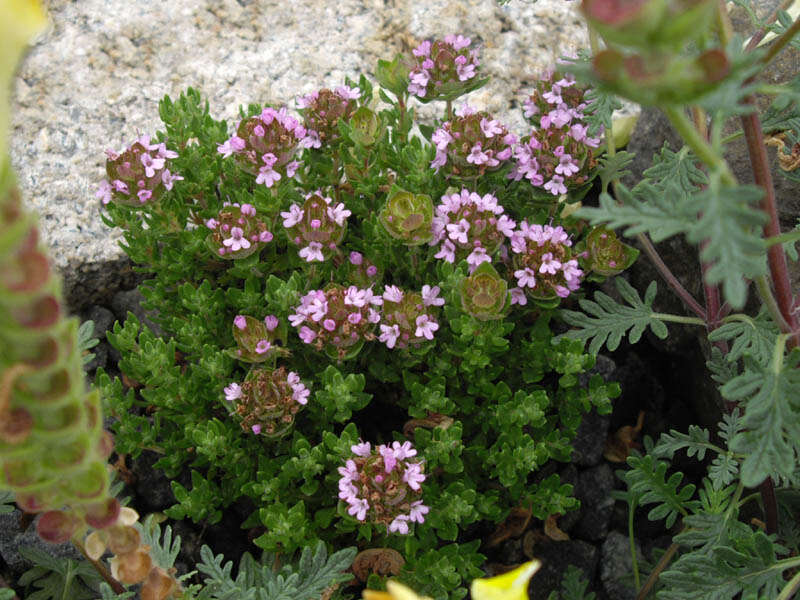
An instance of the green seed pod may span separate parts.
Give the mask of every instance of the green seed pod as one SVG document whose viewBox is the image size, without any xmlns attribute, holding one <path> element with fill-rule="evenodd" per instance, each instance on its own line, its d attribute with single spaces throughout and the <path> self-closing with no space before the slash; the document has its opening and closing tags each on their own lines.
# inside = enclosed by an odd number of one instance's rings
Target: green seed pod
<svg viewBox="0 0 800 600">
<path fill-rule="evenodd" d="M 480 321 L 496 320 L 504 317 L 510 311 L 511 299 L 507 287 L 507 283 L 497 272 L 493 265 L 489 262 L 483 262 L 475 270 L 473 274 L 463 280 L 459 287 L 460 296 L 463 310 Z"/>
<path fill-rule="evenodd" d="M 420 194 L 413 194 L 394 185 L 385 205 L 379 214 L 379 219 L 387 233 L 394 238 L 402 241 L 409 246 L 417 246 L 428 242 L 432 237 L 433 202 L 428 195 Z"/>
</svg>

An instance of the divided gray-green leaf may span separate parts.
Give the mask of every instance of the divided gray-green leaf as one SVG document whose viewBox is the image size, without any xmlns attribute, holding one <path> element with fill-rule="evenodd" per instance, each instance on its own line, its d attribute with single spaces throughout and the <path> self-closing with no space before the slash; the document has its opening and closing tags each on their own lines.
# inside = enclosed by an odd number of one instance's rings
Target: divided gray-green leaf
<svg viewBox="0 0 800 600">
<path fill-rule="evenodd" d="M 687 232 L 696 222 L 697 208 L 687 195 L 682 191 L 677 183 L 667 183 L 663 189 L 646 182 L 640 182 L 632 191 L 620 184 L 615 188 L 621 203 L 617 203 L 608 193 L 601 194 L 598 207 L 583 207 L 576 212 L 577 216 L 588 219 L 592 225 L 604 224 L 613 229 L 627 227 L 622 233 L 629 238 L 641 233 L 647 233 L 657 242 L 678 234 Z"/>
<path fill-rule="evenodd" d="M 731 450 L 745 455 L 741 470 L 741 481 L 747 487 L 755 487 L 770 475 L 791 478 L 794 474 L 800 440 L 800 371 L 796 368 L 800 360 L 800 349 L 795 349 L 785 358 L 780 354 L 766 367 L 747 355 L 744 359 L 745 371 L 728 382 L 719 390 L 726 399 L 744 404 L 744 415 L 741 422 L 743 430 L 737 433 L 730 442 Z"/>
<path fill-rule="evenodd" d="M 630 491 L 638 496 L 638 505 L 657 504 L 647 515 L 650 520 L 665 519 L 665 526 L 670 529 L 679 515 L 685 516 L 696 509 L 699 505 L 698 501 L 692 499 L 696 487 L 692 484 L 680 485 L 684 475 L 679 472 L 673 472 L 667 479 L 666 475 L 668 462 L 657 460 L 649 454 L 644 456 L 631 455 L 626 462 L 632 468 L 624 473 L 624 478 Z"/>
<path fill-rule="evenodd" d="M 628 168 L 635 157 L 635 154 L 625 151 L 618 151 L 613 156 L 606 154 L 598 159 L 598 174 L 601 180 L 603 192 L 607 190 L 608 186 L 612 181 L 620 179 L 631 173 Z"/>
<path fill-rule="evenodd" d="M 690 242 L 698 244 L 704 242 L 700 254 L 701 260 L 711 265 L 706 274 L 706 281 L 710 284 L 722 284 L 725 299 L 735 308 L 741 308 L 746 301 L 747 284 L 746 279 L 766 274 L 765 243 L 761 236 L 760 224 L 766 219 L 764 213 L 753 206 L 762 196 L 763 191 L 754 186 L 723 186 L 717 177 L 712 177 L 710 184 L 706 189 L 694 194 L 693 198 L 701 217 L 688 232 L 687 238 Z"/>
<path fill-rule="evenodd" d="M 643 172 L 645 179 L 651 184 L 662 190 L 675 183 L 680 190 L 684 190 L 687 195 L 694 189 L 707 184 L 708 180 L 707 176 L 697 165 L 697 159 L 687 146 L 682 147 L 679 151 L 675 152 L 669 148 L 668 142 L 664 142 L 659 154 L 653 154 L 653 165 Z"/>
<path fill-rule="evenodd" d="M 771 361 L 774 345 L 779 332 L 773 321 L 769 317 L 766 310 L 762 308 L 757 317 L 753 318 L 745 315 L 732 315 L 736 320 L 730 320 L 708 334 L 708 339 L 712 342 L 733 340 L 729 350 L 725 357 L 727 361 L 734 362 L 745 356 L 750 356 L 761 364 L 767 364 Z"/>
<path fill-rule="evenodd" d="M 690 425 L 688 433 L 679 432 L 673 429 L 668 433 L 663 433 L 652 451 L 653 455 L 659 458 L 665 458 L 672 459 L 674 455 L 678 450 L 685 449 L 689 457 L 696 456 L 698 460 L 702 461 L 705 457 L 705 453 L 710 450 L 720 453 L 721 449 L 711 443 L 709 431 L 696 425 Z"/>
<path fill-rule="evenodd" d="M 618 347 L 621 340 L 627 333 L 630 343 L 636 343 L 648 326 L 659 338 L 664 339 L 668 332 L 665 324 L 651 308 L 657 292 L 656 281 L 651 282 L 647 289 L 643 301 L 639 296 L 636 290 L 621 277 L 614 280 L 621 297 L 627 302 L 628 306 L 620 304 L 601 291 L 594 294 L 595 301 L 584 299 L 579 301 L 580 308 L 585 312 L 562 310 L 561 315 L 568 324 L 578 328 L 563 334 L 567 338 L 585 341 L 590 340 L 589 352 L 596 355 L 604 344 L 611 352 Z"/>
</svg>

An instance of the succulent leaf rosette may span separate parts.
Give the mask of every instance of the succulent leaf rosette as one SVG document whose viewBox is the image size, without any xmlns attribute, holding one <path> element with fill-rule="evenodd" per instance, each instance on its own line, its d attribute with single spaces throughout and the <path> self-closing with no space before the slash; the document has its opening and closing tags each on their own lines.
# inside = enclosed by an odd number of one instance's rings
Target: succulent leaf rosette
<svg viewBox="0 0 800 600">
<path fill-rule="evenodd" d="M 396 286 L 388 285 L 382 295 L 383 305 L 379 341 L 385 343 L 388 348 L 404 349 L 412 345 L 418 346 L 426 341 L 433 340 L 435 331 L 440 328 L 436 317 L 437 308 L 445 303 L 444 299 L 439 297 L 439 286 L 424 285 L 421 293 L 404 291 Z"/>
<path fill-rule="evenodd" d="M 572 76 L 552 72 L 538 82 L 532 95 L 524 102 L 525 116 L 533 122 L 535 128 L 516 145 L 513 152 L 515 164 L 508 177 L 520 182 L 524 177 L 532 186 L 541 190 L 543 199 L 564 194 L 578 190 L 585 191 L 596 174 L 597 163 L 595 152 L 601 143 L 601 139 L 588 135 L 589 125 L 583 122 L 586 105 L 584 99 L 585 89 L 577 85 Z"/>
<path fill-rule="evenodd" d="M 423 462 L 410 460 L 418 454 L 410 442 L 400 443 L 396 441 L 390 445 L 381 445 L 373 449 L 368 441 L 351 446 L 353 456 L 346 460 L 345 467 L 339 467 L 339 498 L 347 504 L 347 513 L 359 521 L 385 526 L 388 533 L 408 534 L 413 523 L 423 523 L 430 508 L 423 504 L 421 484 L 426 479 Z"/>
<path fill-rule="evenodd" d="M 584 273 L 579 267 L 577 259 L 572 257 L 572 242 L 562 227 L 536 224 L 528 225 L 527 221 L 521 221 L 519 231 L 514 232 L 511 242 L 513 274 L 516 279 L 518 288 L 522 290 L 534 300 L 546 302 L 565 298 L 573 291 L 578 289 Z"/>
<path fill-rule="evenodd" d="M 424 41 L 411 52 L 413 56 L 409 65 L 409 77 L 408 92 L 423 102 L 428 102 L 438 100 L 450 102 L 462 95 L 482 87 L 489 80 L 478 78 L 479 59 L 477 50 L 470 49 L 471 39 L 460 35 L 446 35 L 444 40 Z"/>
<path fill-rule="evenodd" d="M 182 176 L 173 173 L 168 169 L 170 159 L 178 157 L 177 153 L 167 149 L 165 143 L 151 143 L 150 135 L 142 135 L 127 148 L 117 152 L 107 149 L 106 173 L 109 179 L 101 181 L 96 196 L 106 205 L 113 201 L 118 204 L 133 207 L 138 207 L 155 203 L 164 192 L 171 190 L 175 181 L 183 180 Z"/>
<path fill-rule="evenodd" d="M 290 241 L 300 247 L 299 256 L 307 262 L 323 261 L 330 257 L 344 237 L 346 230 L 346 220 L 352 214 L 343 203 L 336 203 L 330 198 L 317 191 L 307 195 L 302 207 L 293 203 L 287 211 L 280 213 Z"/>
<path fill-rule="evenodd" d="M 432 237 L 433 206 L 430 196 L 422 194 L 413 194 L 394 185 L 384 207 L 379 214 L 379 219 L 384 228 L 390 236 L 401 241 L 409 246 L 416 246 L 430 241 Z"/>
<path fill-rule="evenodd" d="M 241 385 L 234 382 L 225 387 L 224 392 L 226 401 L 233 403 L 232 411 L 240 419 L 243 430 L 264 436 L 268 439 L 278 439 L 288 434 L 294 423 L 295 416 L 303 406 L 307 404 L 310 391 L 302 382 L 298 374 L 280 367 L 276 369 L 255 368 L 250 371 Z"/>
<path fill-rule="evenodd" d="M 211 231 L 206 239 L 206 244 L 215 256 L 227 259 L 239 259 L 244 258 L 260 250 L 264 245 L 273 239 L 272 233 L 267 229 L 267 225 L 256 217 L 256 208 L 250 204 L 226 203 L 216 217 L 205 221 L 205 226 Z"/>
<path fill-rule="evenodd" d="M 453 264 L 466 257 L 471 273 L 480 263 L 491 262 L 493 256 L 513 233 L 516 223 L 507 216 L 495 196 L 491 194 L 480 195 L 465 188 L 458 192 L 442 196 L 442 201 L 436 208 L 436 215 L 433 220 L 432 226 L 433 238 L 430 245 L 439 244 L 439 250 L 434 256 Z"/>
<path fill-rule="evenodd" d="M 608 277 L 620 274 L 632 265 L 639 255 L 639 251 L 619 240 L 615 232 L 605 227 L 600 226 L 593 229 L 580 245 L 586 247 L 583 262 L 587 270 L 602 277 Z"/>
<path fill-rule="evenodd" d="M 346 86 L 340 86 L 333 90 L 324 88 L 301 97 L 296 100 L 298 108 L 302 114 L 307 137 L 311 140 L 306 144 L 310 147 L 317 148 L 337 140 L 340 136 L 338 125 L 340 118 L 348 122 L 357 109 L 356 101 L 360 96 L 362 91 Z"/>
<path fill-rule="evenodd" d="M 300 339 L 318 350 L 324 350 L 337 359 L 342 360 L 354 357 L 360 350 L 364 342 L 375 339 L 373 332 L 375 326 L 381 319 L 380 313 L 372 307 L 381 306 L 383 302 L 381 296 L 375 296 L 370 288 L 362 289 L 352 286 L 346 288 L 337 284 L 331 284 L 323 290 L 312 290 L 301 298 L 300 304 L 289 317 L 290 324 L 297 328 Z"/>
<path fill-rule="evenodd" d="M 445 167 L 449 177 L 465 179 L 476 179 L 501 168 L 512 156 L 514 144 L 519 141 L 517 136 L 507 130 L 505 126 L 484 111 L 476 111 L 465 103 L 456 110 L 456 115 L 450 120 L 445 122 L 433 134 L 431 140 L 436 147 L 436 155 L 430 166 L 438 173 L 440 168 Z"/>
<path fill-rule="evenodd" d="M 218 151 L 225 159 L 232 155 L 237 163 L 243 170 L 256 176 L 256 183 L 270 188 L 283 178 L 293 178 L 301 165 L 295 158 L 300 149 L 313 145 L 314 138 L 308 136 L 305 128 L 283 108 L 276 110 L 270 107 L 265 107 L 261 114 L 241 120 L 237 128 L 237 132 L 223 144 L 218 145 Z"/>
</svg>

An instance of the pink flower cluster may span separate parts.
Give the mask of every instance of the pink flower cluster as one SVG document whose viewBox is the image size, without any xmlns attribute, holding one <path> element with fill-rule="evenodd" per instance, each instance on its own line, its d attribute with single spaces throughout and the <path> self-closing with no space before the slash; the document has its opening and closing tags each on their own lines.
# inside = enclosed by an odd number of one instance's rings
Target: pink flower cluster
<svg viewBox="0 0 800 600">
<path fill-rule="evenodd" d="M 443 123 L 432 135 L 432 141 L 436 147 L 436 155 L 430 166 L 437 171 L 447 164 L 451 175 L 457 177 L 477 177 L 498 169 L 512 157 L 513 147 L 518 141 L 518 137 L 511 133 L 488 113 L 476 110 L 465 104 L 456 110 L 456 117 Z"/>
<path fill-rule="evenodd" d="M 421 293 L 403 291 L 394 285 L 390 285 L 385 288 L 382 296 L 383 302 L 383 311 L 378 340 L 386 344 L 389 349 L 397 348 L 401 349 L 406 348 L 410 344 L 419 344 L 427 340 L 433 340 L 434 334 L 439 328 L 435 313 L 436 307 L 442 306 L 446 301 L 438 296 L 440 290 L 438 286 L 423 285 Z"/>
<path fill-rule="evenodd" d="M 288 433 L 300 408 L 307 404 L 310 391 L 302 382 L 298 374 L 281 367 L 275 369 L 252 369 L 242 384 L 234 382 L 224 388 L 225 400 L 234 404 L 232 412 L 240 417 L 242 428 L 246 431 L 251 431 L 255 434 L 262 434 L 272 438 L 278 438 Z"/>
<path fill-rule="evenodd" d="M 345 288 L 335 283 L 324 290 L 312 290 L 301 298 L 300 304 L 289 317 L 290 324 L 297 328 L 301 340 L 319 350 L 327 347 L 335 350 L 340 359 L 345 358 L 349 349 L 364 341 L 376 339 L 372 331 L 381 318 L 379 312 L 372 307 L 383 304 L 381 296 L 375 296 L 370 288 L 362 289 L 352 286 Z"/>
<path fill-rule="evenodd" d="M 348 120 L 356 110 L 357 106 L 356 100 L 361 96 L 361 90 L 339 85 L 335 90 L 322 89 L 301 97 L 296 100 L 298 106 L 303 115 L 307 135 L 312 141 L 307 143 L 309 147 L 317 148 L 334 140 L 339 137 L 338 124 L 339 119 Z"/>
<path fill-rule="evenodd" d="M 480 263 L 492 261 L 492 256 L 501 246 L 506 239 L 512 236 L 516 223 L 505 214 L 496 197 L 492 194 L 480 195 L 463 188 L 460 193 L 442 196 L 442 202 L 436 208 L 436 212 L 432 224 L 433 238 L 430 245 L 441 244 L 435 257 L 451 263 L 466 257 L 471 273 Z"/>
<path fill-rule="evenodd" d="M 293 203 L 287 211 L 280 213 L 289 238 L 295 244 L 301 247 L 298 255 L 308 262 L 323 261 L 334 251 L 343 238 L 346 230 L 346 220 L 352 214 L 350 210 L 346 209 L 343 203 L 336 203 L 329 197 L 322 195 L 321 191 L 317 191 L 308 194 L 302 207 Z"/>
<path fill-rule="evenodd" d="M 584 99 L 585 89 L 578 86 L 571 75 L 551 74 L 539 81 L 533 94 L 524 102 L 525 116 L 532 119 L 535 127 L 514 149 L 515 166 L 508 177 L 518 181 L 525 178 L 535 187 L 540 187 L 554 196 L 563 194 L 588 182 L 596 165 L 593 150 L 599 147 L 601 139 L 588 136 L 588 125 L 583 122 L 585 104 Z"/>
<path fill-rule="evenodd" d="M 579 268 L 577 259 L 573 258 L 571 250 L 572 243 L 562 226 L 553 227 L 549 225 L 528 225 L 527 221 L 521 221 L 519 230 L 514 232 L 511 238 L 513 272 L 519 288 L 511 290 L 513 303 L 526 304 L 523 291 L 536 299 L 546 300 L 557 297 L 564 298 L 579 287 L 584 272 Z"/>
<path fill-rule="evenodd" d="M 223 144 L 218 145 L 218 151 L 225 158 L 233 155 L 238 164 L 246 171 L 256 176 L 256 183 L 271 187 L 284 177 L 292 178 L 300 167 L 300 163 L 293 158 L 300 148 L 309 147 L 314 144 L 314 138 L 307 135 L 306 128 L 301 125 L 298 120 L 288 114 L 285 107 L 278 110 L 267 106 L 259 115 L 242 120 L 237 127 L 237 132 Z"/>
<path fill-rule="evenodd" d="M 243 258 L 260 249 L 262 244 L 269 242 L 273 239 L 272 233 L 268 231 L 266 224 L 256 218 L 256 208 L 248 203 L 242 204 L 225 202 L 217 217 L 206 220 L 205 225 L 211 231 L 209 243 L 215 250 L 217 255 L 224 258 Z"/>
<path fill-rule="evenodd" d="M 347 460 L 344 467 L 339 467 L 339 498 L 348 504 L 347 512 L 359 521 L 369 521 L 374 524 L 386 526 L 388 533 L 408 534 L 412 523 L 423 523 L 430 508 L 423 504 L 421 485 L 425 478 L 422 462 L 410 461 L 417 453 L 410 442 L 399 443 L 395 441 L 390 445 L 381 445 L 373 449 L 368 441 L 351 446 L 354 457 Z"/>
<path fill-rule="evenodd" d="M 469 49 L 471 39 L 458 35 L 448 35 L 441 41 L 424 41 L 412 51 L 414 64 L 409 73 L 410 83 L 408 87 L 409 93 L 427 100 L 450 100 L 467 91 L 469 87 L 464 84 L 476 77 L 479 62 L 477 50 Z"/>
<path fill-rule="evenodd" d="M 168 167 L 168 160 L 179 156 L 176 152 L 167 149 L 165 143 L 152 144 L 148 135 L 142 135 L 127 148 L 118 153 L 110 149 L 106 150 L 107 159 L 106 168 L 108 179 L 101 182 L 95 195 L 106 205 L 112 201 L 129 206 L 139 206 L 155 202 L 164 190 L 171 190 L 175 181 L 183 180 L 182 176 L 171 173 Z"/>
</svg>

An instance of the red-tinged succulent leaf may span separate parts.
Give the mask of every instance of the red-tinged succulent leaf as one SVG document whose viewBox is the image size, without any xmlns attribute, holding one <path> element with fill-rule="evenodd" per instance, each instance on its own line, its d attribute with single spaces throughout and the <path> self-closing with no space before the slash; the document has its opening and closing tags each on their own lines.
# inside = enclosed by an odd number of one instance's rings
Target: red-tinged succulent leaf
<svg viewBox="0 0 800 600">
<path fill-rule="evenodd" d="M 92 527 L 99 529 L 104 529 L 114 524 L 118 519 L 120 512 L 121 506 L 119 502 L 116 498 L 110 498 L 107 500 L 99 503 L 87 505 L 85 517 L 87 523 Z"/>
<path fill-rule="evenodd" d="M 37 532 L 42 540 L 56 544 L 68 541 L 80 525 L 80 521 L 74 514 L 61 511 L 49 511 L 42 514 L 36 525 Z"/>
</svg>

